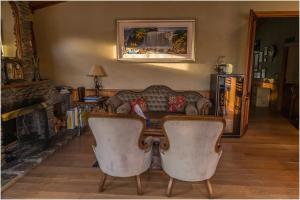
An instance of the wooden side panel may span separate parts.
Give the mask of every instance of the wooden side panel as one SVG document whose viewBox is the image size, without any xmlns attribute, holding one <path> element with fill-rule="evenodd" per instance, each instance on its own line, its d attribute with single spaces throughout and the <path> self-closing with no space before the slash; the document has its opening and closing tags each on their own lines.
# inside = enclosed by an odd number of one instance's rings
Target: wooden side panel
<svg viewBox="0 0 300 200">
<path fill-rule="evenodd" d="M 241 135 L 245 133 L 247 131 L 248 127 L 249 116 L 250 106 L 251 85 L 252 76 L 253 52 L 255 36 L 256 26 L 256 16 L 253 10 L 250 10 L 249 18 L 248 33 L 247 46 L 246 53 L 245 78 L 243 95 L 242 102 L 243 106 L 242 107 L 242 112 L 241 131 Z"/>
</svg>

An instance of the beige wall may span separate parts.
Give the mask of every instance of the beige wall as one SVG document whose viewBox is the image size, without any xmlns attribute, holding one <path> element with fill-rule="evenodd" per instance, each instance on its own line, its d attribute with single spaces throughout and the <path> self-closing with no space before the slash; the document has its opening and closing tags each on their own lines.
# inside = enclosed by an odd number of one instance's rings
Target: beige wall
<svg viewBox="0 0 300 200">
<path fill-rule="evenodd" d="M 226 61 L 233 64 L 235 72 L 242 73 L 244 66 L 245 49 L 247 34 L 249 9 L 262 11 L 283 10 L 298 10 L 298 2 L 66 2 L 35 11 L 34 18 L 34 28 L 42 77 L 53 79 L 56 84 L 63 84 L 75 87 L 84 86 L 88 88 L 92 88 L 92 79 L 86 76 L 92 64 L 99 64 L 103 65 L 108 75 L 103 81 L 104 88 L 113 89 L 142 89 L 152 84 L 165 84 L 174 89 L 208 90 L 210 74 L 214 72 L 213 68 L 218 56 L 225 55 Z M 187 18 L 196 18 L 196 63 L 133 63 L 116 61 L 115 44 L 115 19 L 185 19 Z"/>
</svg>

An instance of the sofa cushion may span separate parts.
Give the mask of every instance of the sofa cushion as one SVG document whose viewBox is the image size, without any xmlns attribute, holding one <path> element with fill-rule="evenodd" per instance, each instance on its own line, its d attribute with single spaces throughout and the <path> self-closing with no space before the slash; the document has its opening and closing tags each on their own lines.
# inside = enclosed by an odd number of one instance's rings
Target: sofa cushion
<svg viewBox="0 0 300 200">
<path fill-rule="evenodd" d="M 118 107 L 123 103 L 121 99 L 117 96 L 113 96 L 109 98 L 106 102 L 106 104 L 111 106 L 112 111 L 115 112 Z"/>
<path fill-rule="evenodd" d="M 131 109 L 131 113 L 135 113 L 135 112 L 134 108 L 136 104 L 138 104 L 142 110 L 143 112 L 147 112 L 148 110 L 146 101 L 142 98 L 137 98 L 139 99 L 132 100 L 130 101 Z"/>
<path fill-rule="evenodd" d="M 180 95 L 181 96 L 177 96 L 173 95 L 171 96 L 169 96 L 168 107 L 169 105 L 168 110 L 170 112 L 182 112 L 184 111 L 185 103 L 185 97 Z"/>
<path fill-rule="evenodd" d="M 124 103 L 116 109 L 116 113 L 127 114 L 129 114 L 131 110 L 131 106 L 130 106 L 129 102 L 126 102 Z"/>
<path fill-rule="evenodd" d="M 185 108 L 185 114 L 188 115 L 198 115 L 198 112 L 196 107 L 192 104 L 188 104 Z"/>
<path fill-rule="evenodd" d="M 200 98 L 197 102 L 196 104 L 198 112 L 201 115 L 207 115 L 209 110 L 209 107 L 211 107 L 211 103 L 210 100 L 209 100 L 205 98 Z"/>
</svg>

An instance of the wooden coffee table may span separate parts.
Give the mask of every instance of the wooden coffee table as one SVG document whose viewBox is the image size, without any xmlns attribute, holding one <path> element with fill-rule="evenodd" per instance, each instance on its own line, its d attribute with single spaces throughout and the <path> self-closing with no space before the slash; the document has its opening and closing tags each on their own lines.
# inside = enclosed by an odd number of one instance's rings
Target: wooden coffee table
<svg viewBox="0 0 300 200">
<path fill-rule="evenodd" d="M 151 118 L 150 121 L 150 127 L 147 127 L 146 125 L 146 130 L 145 128 L 143 135 L 144 133 L 144 136 L 162 137 L 164 137 L 162 126 L 162 119 L 160 118 Z"/>
</svg>

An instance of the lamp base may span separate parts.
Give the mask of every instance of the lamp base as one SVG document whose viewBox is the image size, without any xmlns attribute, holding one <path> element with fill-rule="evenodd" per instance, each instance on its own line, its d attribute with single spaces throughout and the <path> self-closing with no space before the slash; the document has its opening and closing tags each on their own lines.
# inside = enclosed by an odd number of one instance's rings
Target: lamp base
<svg viewBox="0 0 300 200">
<path fill-rule="evenodd" d="M 100 81 L 98 76 L 95 76 L 94 78 L 94 82 L 95 86 L 96 96 L 98 96 L 99 98 L 100 94 L 100 90 L 102 89 L 102 86 L 101 81 Z"/>
</svg>

